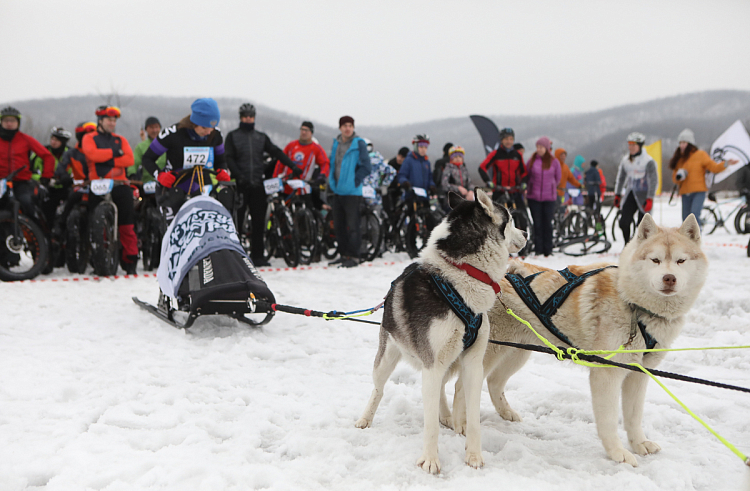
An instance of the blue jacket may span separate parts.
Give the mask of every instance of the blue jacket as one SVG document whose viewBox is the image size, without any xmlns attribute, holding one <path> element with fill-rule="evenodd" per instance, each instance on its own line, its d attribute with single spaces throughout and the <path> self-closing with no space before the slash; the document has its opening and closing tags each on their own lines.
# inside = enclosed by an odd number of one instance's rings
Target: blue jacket
<svg viewBox="0 0 750 491">
<path fill-rule="evenodd" d="M 338 146 L 338 140 L 334 139 L 330 156 L 329 157 L 330 162 L 329 183 L 331 190 L 337 195 L 347 195 L 362 196 L 362 184 L 365 177 L 371 173 L 371 166 L 370 159 L 365 141 L 362 138 L 355 136 L 349 148 L 344 155 L 341 164 L 338 183 L 335 178 L 335 168 L 336 164 L 335 160 Z"/>
<path fill-rule="evenodd" d="M 422 157 L 417 152 L 411 152 L 404 160 L 398 174 L 398 182 L 401 184 L 407 181 L 414 187 L 418 187 L 427 190 L 434 185 L 430 162 L 426 156 Z"/>
</svg>

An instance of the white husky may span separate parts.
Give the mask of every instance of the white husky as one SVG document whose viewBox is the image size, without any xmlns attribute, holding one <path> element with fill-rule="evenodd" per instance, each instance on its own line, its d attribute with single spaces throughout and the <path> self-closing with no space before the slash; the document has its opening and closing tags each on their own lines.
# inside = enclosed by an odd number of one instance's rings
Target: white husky
<svg viewBox="0 0 750 491">
<path fill-rule="evenodd" d="M 443 222 L 434 229 L 417 263 L 412 264 L 394 281 L 386 299 L 380 333 L 380 340 L 373 371 L 374 388 L 362 416 L 355 424 L 359 429 L 370 426 L 383 394 L 384 385 L 402 356 L 422 373 L 422 390 L 424 409 L 424 445 L 422 455 L 417 462 L 425 471 L 437 474 L 440 470 L 438 451 L 439 417 L 450 413 L 442 387 L 451 374 L 450 366 L 463 373 L 468 417 L 467 425 L 466 463 L 474 468 L 482 467 L 479 408 L 482 382 L 482 362 L 486 349 L 489 325 L 486 312 L 494 305 L 499 282 L 504 276 L 510 252 L 518 252 L 526 243 L 525 233 L 515 228 L 509 212 L 505 208 L 496 206 L 484 192 L 477 190 L 474 201 L 466 201 L 451 192 L 449 198 L 452 210 Z M 476 323 L 464 324 L 441 292 L 441 282 L 449 283 L 473 313 L 481 318 L 472 317 Z M 466 331 L 475 335 L 473 343 L 467 347 Z M 477 331 L 467 330 L 466 325 L 479 326 Z"/>
<path fill-rule="evenodd" d="M 655 342 L 657 348 L 668 348 L 679 334 L 684 322 L 684 317 L 695 301 L 706 279 L 708 262 L 702 251 L 699 226 L 694 216 L 690 215 L 679 229 L 659 228 L 648 213 L 638 228 L 636 237 L 627 244 L 620 257 L 618 268 L 607 268 L 589 277 L 571 293 L 550 320 L 561 333 L 557 336 L 549 331 L 516 292 L 509 280 L 527 279 L 526 283 L 542 304 L 568 282 L 560 272 L 516 261 L 511 262 L 508 273 L 519 275 L 502 281 L 503 301 L 518 315 L 531 323 L 538 332 L 556 344 L 566 346 L 565 338 L 578 348 L 590 350 L 613 350 L 622 345 L 631 349 L 642 349 Z M 641 425 L 648 377 L 644 374 L 613 368 L 594 368 L 589 372 L 594 413 L 598 432 L 608 456 L 613 460 L 637 466 L 637 461 L 633 454 L 624 448 L 617 434 L 619 412 L 617 407 L 621 389 L 624 427 L 632 450 L 642 456 L 659 451 L 660 447 L 646 438 Z M 509 405 L 503 392 L 507 381 L 528 359 L 529 351 L 489 344 L 484 360 L 484 369 L 492 402 L 500 416 L 509 421 L 521 421 L 520 417 Z M 519 343 L 541 344 L 531 331 L 506 313 L 499 301 L 489 313 L 491 324 L 490 339 Z M 664 357 L 664 353 L 631 353 L 614 356 L 613 360 L 622 363 L 639 363 L 648 368 L 656 367 Z M 456 384 L 453 420 L 455 430 L 462 433 L 466 422 L 461 396 L 462 382 L 460 377 Z M 587 266 L 571 266 L 567 269 L 577 277 L 608 265 L 603 263 Z"/>
</svg>

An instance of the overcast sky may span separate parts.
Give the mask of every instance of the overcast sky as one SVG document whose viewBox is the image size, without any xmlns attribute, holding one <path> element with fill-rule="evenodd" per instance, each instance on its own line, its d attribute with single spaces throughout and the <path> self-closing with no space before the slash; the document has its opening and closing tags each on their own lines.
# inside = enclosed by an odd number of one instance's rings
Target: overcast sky
<svg viewBox="0 0 750 491">
<path fill-rule="evenodd" d="M 328 124 L 336 124 L 340 115 L 350 114 L 361 124 L 398 124 L 479 113 L 521 115 L 584 112 L 678 94 L 711 89 L 750 89 L 750 0 L 675 1 L 639 0 L 555 1 L 533 0 L 497 1 L 390 1 L 185 0 L 71 1 L 0 0 L 3 40 L 0 104 L 15 100 L 110 92 L 113 87 L 122 94 L 212 97 L 238 97 Z"/>
</svg>

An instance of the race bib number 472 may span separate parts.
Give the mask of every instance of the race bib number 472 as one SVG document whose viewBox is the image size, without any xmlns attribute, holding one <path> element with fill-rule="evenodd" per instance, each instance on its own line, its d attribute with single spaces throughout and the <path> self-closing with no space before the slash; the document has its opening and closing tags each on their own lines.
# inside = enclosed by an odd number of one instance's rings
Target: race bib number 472
<svg viewBox="0 0 750 491">
<path fill-rule="evenodd" d="M 183 168 L 187 169 L 197 166 L 203 166 L 212 170 L 214 161 L 214 151 L 213 147 L 184 147 L 184 151 Z"/>
</svg>

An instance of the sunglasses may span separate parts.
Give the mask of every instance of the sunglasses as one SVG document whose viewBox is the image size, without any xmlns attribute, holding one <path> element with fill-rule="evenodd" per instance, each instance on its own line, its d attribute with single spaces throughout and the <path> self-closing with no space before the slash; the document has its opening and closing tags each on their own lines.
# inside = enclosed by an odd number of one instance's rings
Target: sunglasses
<svg viewBox="0 0 750 491">
<path fill-rule="evenodd" d="M 103 107 L 96 110 L 96 116 L 101 117 L 113 117 L 118 118 L 121 116 L 121 112 L 119 108 L 112 106 Z"/>
</svg>

